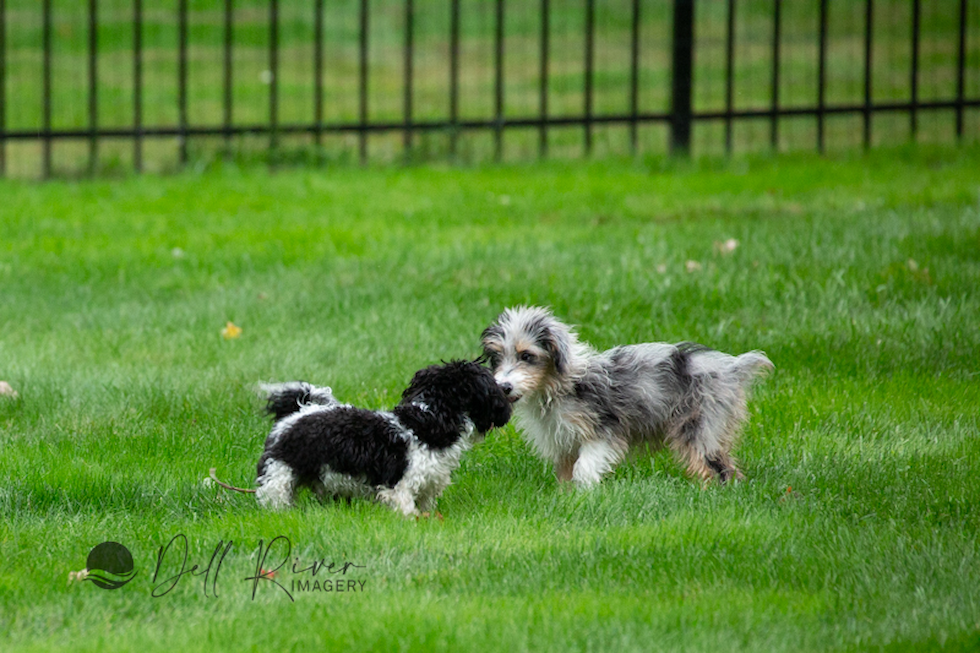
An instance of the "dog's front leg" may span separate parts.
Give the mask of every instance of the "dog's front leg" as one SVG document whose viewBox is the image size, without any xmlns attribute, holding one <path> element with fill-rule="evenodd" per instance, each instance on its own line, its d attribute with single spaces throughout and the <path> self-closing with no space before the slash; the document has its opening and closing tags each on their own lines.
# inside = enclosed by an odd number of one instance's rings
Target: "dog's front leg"
<svg viewBox="0 0 980 653">
<path fill-rule="evenodd" d="M 397 485 L 393 488 L 378 491 L 377 496 L 378 501 L 386 505 L 408 517 L 417 516 L 419 512 L 416 506 L 414 495 L 401 486 Z"/>
<path fill-rule="evenodd" d="M 626 443 L 617 439 L 610 440 L 595 440 L 584 443 L 580 448 L 579 457 L 574 466 L 572 473 L 572 479 L 579 487 L 590 487 L 596 485 L 602 480 L 603 476 L 617 466 L 624 458 L 628 448 Z"/>
<path fill-rule="evenodd" d="M 435 509 L 437 500 L 443 490 L 440 489 L 436 490 L 430 489 L 423 491 L 418 498 L 418 508 L 423 513 L 432 513 Z"/>
<path fill-rule="evenodd" d="M 555 461 L 554 465 L 555 473 L 559 481 L 563 483 L 570 482 L 573 478 L 573 472 L 578 456 L 578 451 L 572 453 L 559 456 Z"/>
</svg>

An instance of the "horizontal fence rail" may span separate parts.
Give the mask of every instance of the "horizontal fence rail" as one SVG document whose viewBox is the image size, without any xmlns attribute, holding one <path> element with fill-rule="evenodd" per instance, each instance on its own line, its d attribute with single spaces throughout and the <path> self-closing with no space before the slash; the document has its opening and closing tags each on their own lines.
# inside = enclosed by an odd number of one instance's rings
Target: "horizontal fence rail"
<svg viewBox="0 0 980 653">
<path fill-rule="evenodd" d="M 509 159 L 601 153 L 731 152 L 737 150 L 849 147 L 908 141 L 962 142 L 980 139 L 980 0 L 458 0 L 83 0 L 0 0 L 0 176 L 46 176 L 120 169 L 166 169 L 215 156 L 315 160 Z"/>
</svg>

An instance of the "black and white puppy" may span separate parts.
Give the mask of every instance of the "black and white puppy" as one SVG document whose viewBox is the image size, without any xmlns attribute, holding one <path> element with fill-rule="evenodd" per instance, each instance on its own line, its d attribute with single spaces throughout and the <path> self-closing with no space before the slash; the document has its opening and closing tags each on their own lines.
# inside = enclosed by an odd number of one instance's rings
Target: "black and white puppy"
<svg viewBox="0 0 980 653">
<path fill-rule="evenodd" d="M 409 517 L 433 510 L 436 500 L 451 481 L 451 473 L 459 466 L 462 454 L 491 429 L 505 425 L 511 416 L 511 406 L 489 369 L 473 361 L 454 361 L 418 370 L 398 405 L 390 411 L 370 411 L 339 402 L 328 388 L 297 382 L 262 386 L 267 395 L 267 409 L 275 421 L 258 464 L 256 498 L 262 506 L 278 510 L 292 505 L 298 488 L 308 486 L 321 496 L 374 498 Z"/>
<path fill-rule="evenodd" d="M 773 368 L 773 364 L 762 352 L 754 351 L 735 356 L 691 344 L 650 343 L 621 346 L 600 353 L 579 341 L 573 329 L 555 318 L 548 308 L 519 307 L 505 310 L 482 334 L 482 345 L 496 378 L 515 406 L 514 414 L 523 435 L 539 456 L 553 463 L 558 479 L 588 486 L 596 483 L 624 459 L 631 448 L 641 444 L 670 447 L 692 475 L 706 480 L 717 477 L 721 482 L 742 477 L 729 453 L 747 414 L 747 394 L 754 377 Z"/>
</svg>

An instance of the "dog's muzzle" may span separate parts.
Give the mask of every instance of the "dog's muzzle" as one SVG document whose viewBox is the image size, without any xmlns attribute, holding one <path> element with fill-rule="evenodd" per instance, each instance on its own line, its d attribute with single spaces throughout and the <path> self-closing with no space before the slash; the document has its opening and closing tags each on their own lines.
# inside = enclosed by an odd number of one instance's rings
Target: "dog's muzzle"
<svg viewBox="0 0 980 653">
<path fill-rule="evenodd" d="M 514 392 L 514 387 L 512 383 L 508 382 L 503 382 L 505 383 L 500 384 L 501 389 L 509 402 L 512 403 L 516 403 L 521 397 L 521 395 Z"/>
</svg>

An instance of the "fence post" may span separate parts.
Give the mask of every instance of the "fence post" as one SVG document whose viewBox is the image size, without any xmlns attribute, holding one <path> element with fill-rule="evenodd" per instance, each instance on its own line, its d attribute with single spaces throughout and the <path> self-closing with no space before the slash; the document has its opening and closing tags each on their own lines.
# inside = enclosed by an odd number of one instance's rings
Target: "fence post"
<svg viewBox="0 0 980 653">
<path fill-rule="evenodd" d="M 361 0 L 359 7 L 359 42 L 358 69 L 359 107 L 358 111 L 359 119 L 359 128 L 358 132 L 359 144 L 359 160 L 362 166 L 368 163 L 368 124 L 369 118 L 368 107 L 369 95 L 368 88 L 369 66 L 369 0 Z"/>
<path fill-rule="evenodd" d="M 6 99 L 5 91 L 6 83 L 6 15 L 5 0 L 0 0 L 0 177 L 6 176 L 6 117 L 5 115 Z"/>
<path fill-rule="evenodd" d="M 89 32 L 88 67 L 88 88 L 89 150 L 88 174 L 94 175 L 97 169 L 99 140 L 97 135 L 98 123 L 98 17 L 96 0 L 89 0 L 89 23 L 88 28 Z"/>
<path fill-rule="evenodd" d="M 279 5 L 278 0 L 272 0 L 269 5 L 269 59 L 268 63 L 270 72 L 269 79 L 269 127 L 270 133 L 269 148 L 270 162 L 274 164 L 278 153 L 279 137 L 278 133 L 279 125 L 278 109 L 279 71 Z"/>
<path fill-rule="evenodd" d="M 457 146 L 459 131 L 458 119 L 459 89 L 459 63 L 460 41 L 460 0 L 451 0 L 450 7 L 450 20 L 449 69 L 450 74 L 449 87 L 450 92 L 449 103 L 449 134 L 450 138 L 449 147 L 450 158 L 455 161 L 457 153 Z"/>
<path fill-rule="evenodd" d="M 403 114 L 404 125 L 403 144 L 405 163 L 411 162 L 413 142 L 413 109 L 414 43 L 414 11 L 413 0 L 406 0 L 405 7 L 405 30 L 403 71 L 404 81 Z"/>
<path fill-rule="evenodd" d="M 674 154 L 687 155 L 690 151 L 692 95 L 693 50 L 694 0 L 674 0 L 673 23 L 672 69 L 671 122 L 670 152 Z"/>
<path fill-rule="evenodd" d="M 539 76 L 540 80 L 539 103 L 540 122 L 539 133 L 539 158 L 543 158 L 547 155 L 548 143 L 548 128 L 549 70 L 550 32 L 550 9 L 549 0 L 541 0 L 541 23 L 540 46 L 540 67 Z"/>
<path fill-rule="evenodd" d="M 43 50 L 42 77 L 42 170 L 43 178 L 47 179 L 51 177 L 52 169 L 52 30 L 52 0 L 43 0 L 42 5 L 42 46 Z"/>
<path fill-rule="evenodd" d="M 233 65 L 234 53 L 234 13 L 233 0 L 224 0 L 223 25 L 223 117 L 224 141 L 224 155 L 227 160 L 232 158 L 232 132 L 234 95 L 233 82 L 234 69 Z"/>
<path fill-rule="evenodd" d="M 142 0 L 135 0 L 133 11 L 133 141 L 133 164 L 136 172 L 143 172 L 142 125 L 142 83 L 143 55 L 142 37 L 143 17 Z"/>
<path fill-rule="evenodd" d="M 188 62 L 188 0 L 178 0 L 178 95 L 177 99 L 178 105 L 179 161 L 182 166 L 187 164 L 188 160 L 188 96 L 187 92 Z"/>
</svg>

